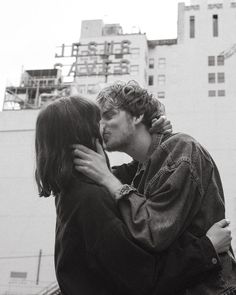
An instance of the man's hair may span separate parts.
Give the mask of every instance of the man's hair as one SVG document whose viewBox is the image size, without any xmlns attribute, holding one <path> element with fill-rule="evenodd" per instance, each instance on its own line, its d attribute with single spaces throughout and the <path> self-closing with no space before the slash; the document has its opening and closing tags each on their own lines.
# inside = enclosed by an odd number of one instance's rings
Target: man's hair
<svg viewBox="0 0 236 295">
<path fill-rule="evenodd" d="M 139 117 L 140 115 L 144 115 L 142 123 L 147 127 L 150 128 L 152 123 L 152 118 L 157 118 L 166 113 L 163 104 L 159 101 L 150 93 L 145 89 L 140 86 L 136 81 L 132 80 L 126 83 L 119 81 L 114 82 L 113 84 L 105 88 L 98 94 L 97 99 L 98 104 L 101 108 L 112 107 L 118 109 L 125 110 L 133 116 Z"/>
<path fill-rule="evenodd" d="M 102 141 L 99 130 L 100 111 L 97 105 L 91 101 L 80 96 L 75 97 L 65 97 L 58 99 L 44 107 L 40 112 L 37 119 L 36 126 L 35 148 L 36 150 L 36 167 L 35 176 L 39 191 L 39 195 L 42 196 L 47 197 L 51 195 L 56 195 L 67 188 L 74 175 L 73 158 L 71 145 L 77 143 L 85 145 L 91 149 L 96 150 L 95 145 L 95 140 L 97 137 L 101 143 Z"/>
</svg>

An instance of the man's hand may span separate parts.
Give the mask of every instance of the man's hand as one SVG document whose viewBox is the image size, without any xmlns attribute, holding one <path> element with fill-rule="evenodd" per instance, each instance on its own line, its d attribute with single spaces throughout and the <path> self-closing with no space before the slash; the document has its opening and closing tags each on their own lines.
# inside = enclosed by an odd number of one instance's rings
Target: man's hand
<svg viewBox="0 0 236 295">
<path fill-rule="evenodd" d="M 109 169 L 107 165 L 106 158 L 103 149 L 97 139 L 96 141 L 97 152 L 94 151 L 82 145 L 73 145 L 74 151 L 74 161 L 75 169 L 80 172 L 92 179 L 99 184 L 106 187 L 113 196 L 115 193 L 122 185 L 119 180 L 115 177 Z"/>
<path fill-rule="evenodd" d="M 207 237 L 209 238 L 213 245 L 217 253 L 221 253 L 226 252 L 229 250 L 231 243 L 232 238 L 231 236 L 231 232 L 229 228 L 230 221 L 226 219 L 224 219 L 216 223 L 210 228 L 206 234 Z"/>
<path fill-rule="evenodd" d="M 172 127 L 171 123 L 165 116 L 161 116 L 159 119 L 155 118 L 152 121 L 152 126 L 149 131 L 151 133 L 157 133 L 168 134 L 172 133 Z"/>
</svg>

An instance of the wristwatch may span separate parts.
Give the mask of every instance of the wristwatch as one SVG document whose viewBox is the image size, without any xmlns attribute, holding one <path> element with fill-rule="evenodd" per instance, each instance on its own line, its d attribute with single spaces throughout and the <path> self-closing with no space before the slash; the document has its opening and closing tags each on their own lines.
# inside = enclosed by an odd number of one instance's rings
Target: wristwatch
<svg viewBox="0 0 236 295">
<path fill-rule="evenodd" d="M 125 184 L 121 186 L 115 193 L 115 198 L 117 201 L 127 195 L 131 193 L 132 192 L 137 192 L 137 190 L 133 187 L 127 184 Z"/>
</svg>

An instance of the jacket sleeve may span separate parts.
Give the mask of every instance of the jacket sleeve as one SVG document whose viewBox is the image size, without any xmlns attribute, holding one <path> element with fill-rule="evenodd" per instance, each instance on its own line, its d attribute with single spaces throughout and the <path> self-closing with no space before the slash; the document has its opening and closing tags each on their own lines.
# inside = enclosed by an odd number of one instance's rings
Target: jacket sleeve
<svg viewBox="0 0 236 295">
<path fill-rule="evenodd" d="M 158 254 L 164 256 L 162 265 L 160 267 L 158 280 L 155 285 L 153 294 L 164 295 L 183 294 L 183 290 L 194 286 L 202 282 L 207 278 L 211 276 L 217 276 L 217 274 L 222 268 L 219 256 L 217 254 L 210 240 L 205 236 L 197 238 L 187 231 L 182 236 L 169 247 L 168 251 L 164 251 Z"/>
<path fill-rule="evenodd" d="M 95 196 L 87 197 L 77 216 L 78 226 L 82 226 L 85 242 L 90 259 L 90 267 L 102 276 L 106 280 L 113 283 L 116 292 L 122 294 L 146 294 L 161 295 L 167 294 L 171 290 L 184 290 L 188 285 L 193 285 L 202 277 L 202 273 L 207 274 L 217 271 L 220 267 L 220 263 L 217 255 L 211 243 L 206 237 L 199 239 L 186 232 L 181 239 L 179 239 L 166 251 L 153 255 L 146 251 L 136 244 L 123 222 L 121 221 L 120 216 L 115 204 L 106 191 L 101 190 L 102 193 L 97 192 Z M 171 278 L 171 284 L 167 281 Z"/>
<path fill-rule="evenodd" d="M 177 166 L 168 168 L 157 173 L 149 182 L 143 194 L 140 194 L 133 188 L 121 190 L 121 195 L 116 196 L 119 209 L 123 219 L 132 235 L 141 245 L 147 249 L 155 252 L 167 249 L 187 228 L 191 222 L 194 216 L 200 207 L 202 199 L 202 194 L 199 188 L 198 180 L 188 161 L 181 161 Z"/>
</svg>

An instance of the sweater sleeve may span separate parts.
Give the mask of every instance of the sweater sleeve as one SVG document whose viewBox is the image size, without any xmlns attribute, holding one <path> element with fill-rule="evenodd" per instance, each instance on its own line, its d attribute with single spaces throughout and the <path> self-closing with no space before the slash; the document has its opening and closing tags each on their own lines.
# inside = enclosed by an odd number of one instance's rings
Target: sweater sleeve
<svg viewBox="0 0 236 295">
<path fill-rule="evenodd" d="M 131 236 L 127 228 L 121 219 L 116 204 L 105 189 L 102 188 L 85 197 L 77 215 L 77 223 L 82 229 L 88 256 L 90 268 L 103 277 L 104 280 L 109 282 L 109 285 L 114 285 L 114 294 L 127 294 L 134 295 L 138 294 L 143 295 L 149 294 L 157 277 L 156 258 L 152 255 L 137 245 Z"/>
</svg>

